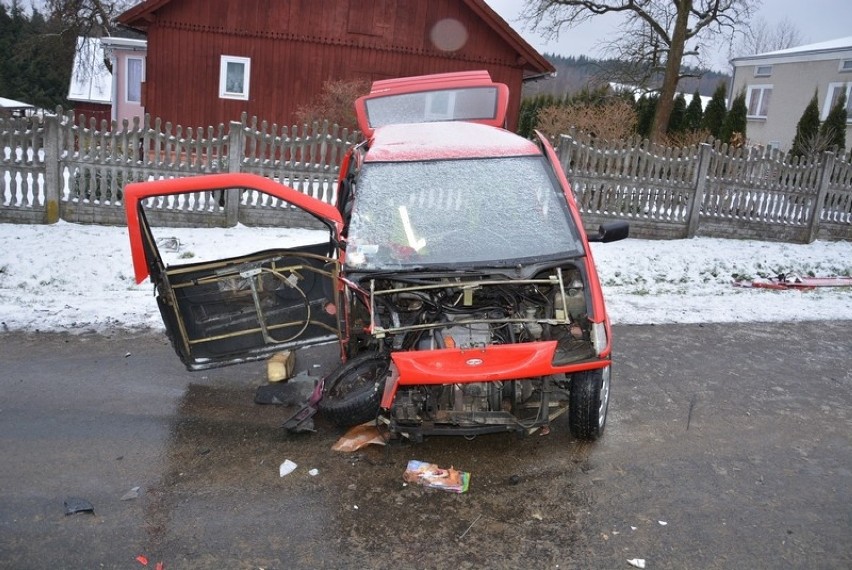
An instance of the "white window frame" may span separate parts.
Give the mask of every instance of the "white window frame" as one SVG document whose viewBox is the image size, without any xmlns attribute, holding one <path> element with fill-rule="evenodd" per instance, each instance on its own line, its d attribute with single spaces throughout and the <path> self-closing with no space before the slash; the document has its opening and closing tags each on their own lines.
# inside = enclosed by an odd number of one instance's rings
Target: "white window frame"
<svg viewBox="0 0 852 570">
<path fill-rule="evenodd" d="M 752 107 L 751 102 L 756 93 L 759 98 L 756 107 L 756 114 L 747 113 L 747 119 L 766 119 L 768 112 L 768 102 L 764 104 L 764 98 L 768 90 L 770 96 L 773 89 L 773 84 L 757 84 L 748 86 L 746 104 L 748 110 Z M 765 113 L 761 114 L 760 112 L 763 107 L 764 109 Z"/>
<path fill-rule="evenodd" d="M 754 77 L 767 77 L 771 76 L 772 72 L 772 65 L 756 65 L 754 69 Z"/>
<path fill-rule="evenodd" d="M 839 72 L 843 73 L 852 72 L 852 59 L 846 59 L 844 60 L 840 60 L 838 68 Z"/>
<path fill-rule="evenodd" d="M 143 57 L 126 57 L 125 81 L 124 98 L 127 103 L 141 104 L 142 100 L 142 84 L 145 80 L 145 61 Z M 140 66 L 139 72 L 138 99 L 131 99 L 131 61 L 138 61 Z"/>
<path fill-rule="evenodd" d="M 225 55 L 221 55 L 220 62 L 219 97 L 225 99 L 249 100 L 249 95 L 251 58 L 245 57 Z M 239 84 L 228 84 L 228 76 L 229 64 L 242 65 L 242 72 Z M 232 76 L 231 79 L 237 79 Z M 231 68 L 232 70 L 237 68 Z"/>
<path fill-rule="evenodd" d="M 821 120 L 825 120 L 829 113 L 833 104 L 835 90 L 839 88 L 845 88 L 846 95 L 847 123 L 852 123 L 852 81 L 848 82 L 833 82 L 828 84 L 827 92 L 821 115 Z"/>
</svg>

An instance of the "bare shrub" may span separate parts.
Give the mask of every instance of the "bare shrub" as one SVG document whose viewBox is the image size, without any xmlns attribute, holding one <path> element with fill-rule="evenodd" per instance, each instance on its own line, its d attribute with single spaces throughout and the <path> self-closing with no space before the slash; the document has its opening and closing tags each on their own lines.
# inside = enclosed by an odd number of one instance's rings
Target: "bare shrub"
<svg viewBox="0 0 852 570">
<path fill-rule="evenodd" d="M 324 83 L 322 91 L 316 101 L 310 104 L 298 107 L 295 114 L 298 121 L 304 123 L 309 124 L 313 122 L 326 120 L 330 123 L 351 129 L 357 129 L 357 122 L 353 104 L 357 98 L 369 92 L 371 85 L 369 81 L 362 79 L 354 80 L 329 80 Z"/>
<path fill-rule="evenodd" d="M 675 133 L 667 133 L 662 143 L 665 146 L 680 148 L 693 146 L 703 143 L 708 143 L 712 142 L 713 138 L 709 131 L 704 129 L 694 131 L 686 131 Z"/>
<path fill-rule="evenodd" d="M 548 138 L 554 139 L 560 135 L 568 132 L 572 127 L 585 132 L 592 137 L 607 140 L 618 140 L 630 138 L 635 132 L 637 121 L 636 112 L 630 104 L 622 100 L 613 100 L 599 105 L 576 105 L 560 107 L 548 107 L 539 111 L 537 126 Z"/>
</svg>

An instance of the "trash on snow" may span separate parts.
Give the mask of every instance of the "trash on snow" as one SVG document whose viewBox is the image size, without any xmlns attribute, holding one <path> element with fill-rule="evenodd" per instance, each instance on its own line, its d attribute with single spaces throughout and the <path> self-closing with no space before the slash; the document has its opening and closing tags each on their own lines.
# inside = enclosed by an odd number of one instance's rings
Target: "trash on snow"
<svg viewBox="0 0 852 570">
<path fill-rule="evenodd" d="M 416 460 L 410 460 L 403 475 L 404 481 L 421 485 L 430 488 L 435 488 L 457 493 L 463 493 L 468 490 L 470 478 L 470 473 L 456 470 L 452 467 L 445 469 L 440 467 L 435 464 Z"/>
</svg>

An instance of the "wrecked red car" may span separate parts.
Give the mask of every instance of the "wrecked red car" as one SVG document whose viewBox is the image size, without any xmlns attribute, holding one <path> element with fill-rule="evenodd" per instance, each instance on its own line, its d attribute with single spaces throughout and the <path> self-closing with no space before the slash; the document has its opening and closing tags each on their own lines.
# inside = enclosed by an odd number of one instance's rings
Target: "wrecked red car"
<svg viewBox="0 0 852 570">
<path fill-rule="evenodd" d="M 474 435 L 509 431 L 528 432 L 545 426 L 565 411 L 572 434 L 579 439 L 595 440 L 604 430 L 610 393 L 612 356 L 609 320 L 588 242 L 622 240 L 629 232 L 624 222 L 601 226 L 597 234 L 586 236 L 571 190 L 550 144 L 541 136 L 534 142 L 503 130 L 509 90 L 482 71 L 376 81 L 370 93 L 355 102 L 364 141 L 350 150 L 342 163 L 335 206 L 329 205 L 268 179 L 246 174 L 215 175 L 131 184 L 124 191 L 136 281 L 150 277 L 156 288 L 159 308 L 175 350 L 190 370 L 257 360 L 284 349 L 334 341 L 341 346 L 341 365 L 323 379 L 319 410 L 338 425 L 352 425 L 375 419 L 413 440 L 434 434 Z M 329 239 L 310 246 L 260 251 L 249 256 L 165 267 L 145 218 L 144 198 L 212 190 L 253 190 L 282 199 L 325 222 Z"/>
</svg>

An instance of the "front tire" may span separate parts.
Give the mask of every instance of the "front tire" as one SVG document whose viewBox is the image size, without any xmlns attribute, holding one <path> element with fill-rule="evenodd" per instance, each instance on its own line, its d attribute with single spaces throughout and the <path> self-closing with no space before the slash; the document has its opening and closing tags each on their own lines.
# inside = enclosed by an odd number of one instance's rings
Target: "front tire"
<svg viewBox="0 0 852 570">
<path fill-rule="evenodd" d="M 323 397 L 319 403 L 319 408 L 325 418 L 341 427 L 357 425 L 376 418 L 378 414 L 384 386 L 389 368 L 389 356 L 368 351 L 352 358 L 329 374 L 324 381 Z"/>
<path fill-rule="evenodd" d="M 572 435 L 578 439 L 588 441 L 597 440 L 603 432 L 606 422 L 610 392 L 611 366 L 602 369 L 592 370 L 574 374 L 571 379 L 569 401 L 569 428 Z"/>
</svg>

